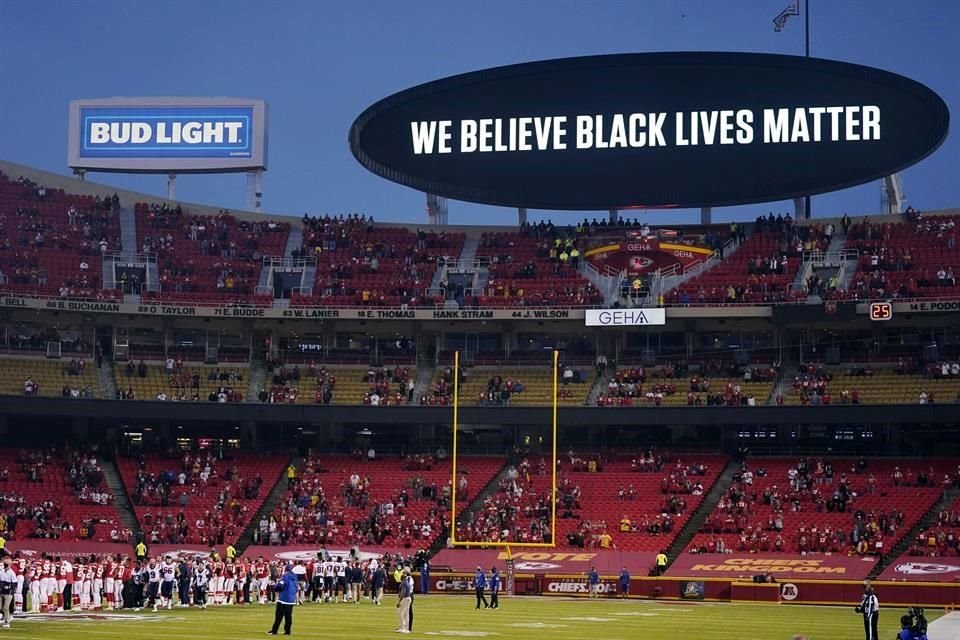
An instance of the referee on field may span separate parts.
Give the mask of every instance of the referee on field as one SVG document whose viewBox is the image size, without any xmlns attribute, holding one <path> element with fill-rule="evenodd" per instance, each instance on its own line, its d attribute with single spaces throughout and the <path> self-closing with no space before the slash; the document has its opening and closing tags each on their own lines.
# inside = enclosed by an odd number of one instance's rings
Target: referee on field
<svg viewBox="0 0 960 640">
<path fill-rule="evenodd" d="M 863 616 L 863 620 L 866 640 L 878 640 L 879 601 L 872 586 L 867 582 L 864 587 L 864 593 L 860 603 L 855 610 Z"/>
</svg>

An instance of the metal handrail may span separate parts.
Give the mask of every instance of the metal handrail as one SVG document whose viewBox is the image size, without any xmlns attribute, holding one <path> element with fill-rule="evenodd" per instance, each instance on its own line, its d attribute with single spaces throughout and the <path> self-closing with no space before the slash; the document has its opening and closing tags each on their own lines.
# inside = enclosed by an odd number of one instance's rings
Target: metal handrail
<svg viewBox="0 0 960 640">
<path fill-rule="evenodd" d="M 145 263 L 149 264 L 157 262 L 157 254 L 152 252 L 145 252 L 132 253 L 117 251 L 109 251 L 102 254 L 103 261 L 125 262 L 138 263 Z"/>
<path fill-rule="evenodd" d="M 264 267 L 283 268 L 300 268 L 317 265 L 317 261 L 316 257 L 308 257 L 292 258 L 273 256 L 266 256 L 262 258 L 262 264 Z"/>
</svg>

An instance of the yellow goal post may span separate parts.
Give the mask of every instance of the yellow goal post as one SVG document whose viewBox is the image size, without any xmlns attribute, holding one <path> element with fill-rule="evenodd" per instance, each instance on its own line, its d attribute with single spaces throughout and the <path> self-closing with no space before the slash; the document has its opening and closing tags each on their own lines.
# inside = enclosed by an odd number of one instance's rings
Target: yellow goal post
<svg viewBox="0 0 960 640">
<path fill-rule="evenodd" d="M 493 547 L 498 548 L 506 548 L 508 562 L 512 561 L 512 548 L 556 548 L 557 496 L 557 435 L 558 413 L 558 373 L 559 351 L 553 350 L 552 357 L 551 447 L 552 451 L 551 466 L 551 501 L 550 542 L 460 541 L 456 539 L 458 478 L 458 441 L 460 378 L 460 351 L 454 352 L 453 385 L 452 449 L 451 524 L 448 545 L 452 547 L 469 548 Z"/>
</svg>

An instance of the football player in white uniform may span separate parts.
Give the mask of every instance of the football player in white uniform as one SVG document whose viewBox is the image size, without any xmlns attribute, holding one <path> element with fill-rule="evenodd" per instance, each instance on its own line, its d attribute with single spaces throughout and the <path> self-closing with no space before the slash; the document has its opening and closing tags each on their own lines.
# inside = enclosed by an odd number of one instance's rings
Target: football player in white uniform
<svg viewBox="0 0 960 640">
<path fill-rule="evenodd" d="M 42 604 L 48 607 L 52 604 L 52 598 L 57 592 L 57 583 L 55 575 L 55 569 L 54 562 L 48 558 L 43 561 L 41 569 L 41 600 Z"/>
<path fill-rule="evenodd" d="M 26 581 L 27 562 L 25 558 L 17 557 L 11 564 L 11 569 L 15 572 L 17 579 L 16 590 L 14 596 L 14 609 L 15 613 L 22 613 L 24 605 L 24 596 L 29 587 Z"/>
<path fill-rule="evenodd" d="M 106 558 L 95 563 L 92 567 L 92 581 L 91 604 L 94 610 L 102 610 L 102 595 L 105 585 L 105 573 L 108 560 Z"/>
<path fill-rule="evenodd" d="M 147 580 L 147 605 L 152 607 L 153 612 L 157 612 L 157 601 L 159 596 L 159 592 L 161 579 L 161 569 L 157 562 L 156 558 L 151 558 L 146 568 Z"/>
<path fill-rule="evenodd" d="M 44 600 L 41 595 L 41 570 L 42 564 L 39 562 L 34 562 L 28 569 L 27 577 L 29 581 L 30 595 L 30 609 L 32 613 L 39 613 L 42 600 Z"/>
<path fill-rule="evenodd" d="M 74 576 L 75 588 L 77 595 L 80 609 L 85 610 L 89 608 L 90 596 L 90 584 L 89 565 L 85 564 L 82 560 L 79 560 L 75 566 Z"/>
<path fill-rule="evenodd" d="M 168 609 L 172 609 L 174 586 L 176 567 L 171 557 L 168 554 L 160 566 L 161 584 L 161 605 Z"/>
<path fill-rule="evenodd" d="M 207 592 L 211 578 L 210 566 L 201 558 L 197 557 L 192 574 L 193 603 L 202 609 L 206 610 L 206 604 Z"/>
<path fill-rule="evenodd" d="M 348 591 L 346 577 L 346 564 L 339 555 L 335 563 L 334 563 L 336 586 L 334 596 L 334 601 L 336 601 L 336 597 L 339 592 L 341 595 L 341 601 L 346 603 L 348 599 Z"/>
<path fill-rule="evenodd" d="M 324 587 L 324 602 L 330 602 L 332 597 L 335 599 L 334 595 L 335 581 L 335 563 L 331 560 L 325 560 L 322 564 Z"/>
</svg>

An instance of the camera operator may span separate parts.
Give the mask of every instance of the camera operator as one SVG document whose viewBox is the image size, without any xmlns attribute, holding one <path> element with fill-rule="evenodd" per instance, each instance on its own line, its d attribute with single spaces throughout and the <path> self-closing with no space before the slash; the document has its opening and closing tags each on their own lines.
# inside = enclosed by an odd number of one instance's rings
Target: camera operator
<svg viewBox="0 0 960 640">
<path fill-rule="evenodd" d="M 900 617 L 901 629 L 897 636 L 897 640 L 927 640 L 927 621 L 925 617 L 923 609 L 918 607 L 913 607 L 908 610 L 908 614 Z"/>
<path fill-rule="evenodd" d="M 864 593 L 860 603 L 854 610 L 863 616 L 863 620 L 866 640 L 878 640 L 879 601 L 868 581 L 864 586 Z"/>
</svg>

